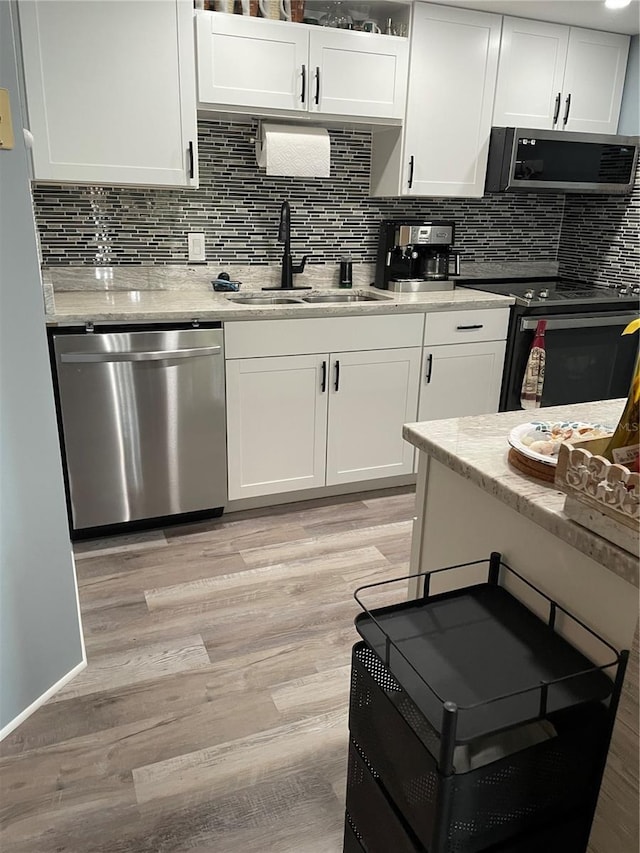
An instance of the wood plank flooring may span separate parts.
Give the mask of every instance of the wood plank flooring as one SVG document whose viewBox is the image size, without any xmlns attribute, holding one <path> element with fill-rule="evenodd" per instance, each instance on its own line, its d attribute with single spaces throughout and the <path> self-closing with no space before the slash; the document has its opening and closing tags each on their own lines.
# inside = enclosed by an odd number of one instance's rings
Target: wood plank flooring
<svg viewBox="0 0 640 853">
<path fill-rule="evenodd" d="M 407 574 L 415 493 L 410 489 L 399 489 L 242 512 L 207 522 L 76 544 L 75 552 L 89 667 L 0 744 L 0 850 L 4 853 L 328 853 L 341 853 L 344 814 L 350 650 L 357 637 L 352 623 L 358 609 L 351 595 L 357 585 Z M 407 586 L 400 584 L 376 595 L 375 602 L 402 600 Z"/>
</svg>

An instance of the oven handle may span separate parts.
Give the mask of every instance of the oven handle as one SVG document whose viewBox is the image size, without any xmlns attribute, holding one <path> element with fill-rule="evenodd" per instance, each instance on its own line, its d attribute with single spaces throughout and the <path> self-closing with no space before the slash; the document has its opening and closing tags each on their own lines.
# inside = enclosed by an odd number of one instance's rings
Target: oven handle
<svg viewBox="0 0 640 853">
<path fill-rule="evenodd" d="M 607 326 L 625 326 L 630 322 L 637 319 L 637 314 L 630 313 L 626 314 L 617 314 L 606 316 L 582 317 L 573 318 L 569 317 L 558 318 L 548 317 L 540 317 L 522 318 L 520 324 L 520 331 L 526 331 L 535 330 L 540 320 L 546 320 L 546 331 Z"/>
</svg>

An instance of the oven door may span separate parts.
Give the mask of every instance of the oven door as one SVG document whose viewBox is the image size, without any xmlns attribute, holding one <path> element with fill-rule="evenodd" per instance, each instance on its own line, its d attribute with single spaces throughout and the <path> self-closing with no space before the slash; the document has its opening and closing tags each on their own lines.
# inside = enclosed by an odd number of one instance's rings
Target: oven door
<svg viewBox="0 0 640 853">
<path fill-rule="evenodd" d="M 541 406 L 551 406 L 627 397 L 637 351 L 637 335 L 620 336 L 626 325 L 638 316 L 634 313 L 617 313 L 581 315 L 515 316 L 510 360 L 505 374 L 502 392 L 501 410 L 521 410 L 520 394 L 527 361 L 538 321 L 542 319 L 547 321 L 545 336 L 546 359 L 545 364 L 545 377 Z"/>
</svg>

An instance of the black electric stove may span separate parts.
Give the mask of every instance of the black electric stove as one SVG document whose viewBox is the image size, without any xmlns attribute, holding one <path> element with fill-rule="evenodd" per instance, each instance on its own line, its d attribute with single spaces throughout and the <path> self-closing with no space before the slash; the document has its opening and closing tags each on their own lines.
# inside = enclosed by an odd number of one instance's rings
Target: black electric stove
<svg viewBox="0 0 640 853">
<path fill-rule="evenodd" d="M 522 382 L 531 346 L 539 320 L 545 319 L 546 362 L 542 406 L 564 405 L 582 402 L 626 397 L 637 353 L 637 336 L 622 336 L 622 332 L 628 323 L 639 315 L 640 286 L 610 287 L 555 277 L 519 280 L 461 280 L 457 286 L 513 297 L 516 301 L 511 310 L 500 404 L 500 410 L 516 410 L 522 408 L 520 398 Z"/>
<path fill-rule="evenodd" d="M 460 285 L 472 289 L 514 297 L 517 305 L 525 307 L 575 309 L 583 306 L 591 311 L 597 306 L 602 306 L 604 310 L 619 308 L 632 309 L 633 305 L 637 306 L 640 295 L 640 285 L 630 286 L 608 286 L 601 284 L 593 284 L 561 278 L 511 281 L 507 280 L 477 281 L 468 280 Z"/>
</svg>

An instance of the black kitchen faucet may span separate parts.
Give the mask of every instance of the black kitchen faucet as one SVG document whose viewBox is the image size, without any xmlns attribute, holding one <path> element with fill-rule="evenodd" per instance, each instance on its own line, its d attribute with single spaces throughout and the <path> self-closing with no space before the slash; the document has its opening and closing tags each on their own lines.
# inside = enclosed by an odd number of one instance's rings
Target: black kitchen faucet
<svg viewBox="0 0 640 853">
<path fill-rule="evenodd" d="M 299 289 L 311 289 L 311 286 L 293 286 L 293 275 L 303 273 L 308 256 L 304 255 L 299 265 L 293 265 L 290 247 L 290 206 L 288 201 L 284 201 L 281 206 L 278 241 L 284 244 L 281 273 L 281 282 L 280 286 L 266 287 L 261 288 L 264 290 L 271 290 L 282 289 L 286 290 Z"/>
</svg>

